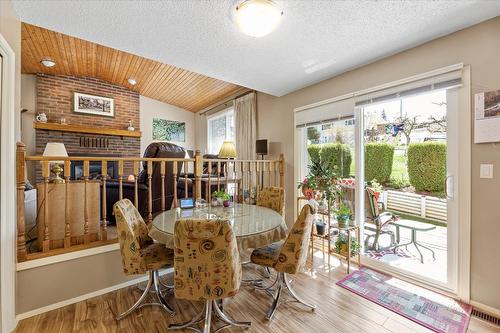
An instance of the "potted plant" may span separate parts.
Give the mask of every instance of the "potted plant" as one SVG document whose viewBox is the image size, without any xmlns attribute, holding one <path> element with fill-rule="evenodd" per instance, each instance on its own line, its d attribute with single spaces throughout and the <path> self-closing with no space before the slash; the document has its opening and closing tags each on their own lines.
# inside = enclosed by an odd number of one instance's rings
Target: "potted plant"
<svg viewBox="0 0 500 333">
<path fill-rule="evenodd" d="M 348 249 L 348 235 L 341 233 L 340 232 L 334 245 L 334 251 L 338 254 L 343 255 L 341 256 L 347 257 Z M 360 245 L 356 238 L 355 237 L 351 237 L 351 251 L 350 256 L 352 257 L 359 254 L 360 249 Z"/>
<path fill-rule="evenodd" d="M 317 235 L 323 236 L 325 233 L 325 228 L 326 224 L 321 220 L 319 219 L 315 221 L 315 223 L 316 231 Z"/>
<path fill-rule="evenodd" d="M 373 179 L 370 183 L 370 187 L 373 191 L 376 199 L 378 202 L 381 192 L 382 194 L 383 188 L 379 182 L 375 179 Z"/>
<path fill-rule="evenodd" d="M 228 207 L 230 203 L 230 195 L 223 190 L 219 191 L 217 191 L 213 192 L 212 197 L 213 198 L 214 198 L 217 203 L 217 205 L 224 205 L 224 207 Z M 211 203 L 214 203 L 214 199 L 213 202 Z"/>
<path fill-rule="evenodd" d="M 325 199 L 327 203 L 331 204 L 340 194 L 340 187 L 338 183 L 336 168 L 332 163 L 322 163 L 318 160 L 313 160 L 309 166 L 309 172 L 305 179 L 301 182 L 299 182 L 298 187 L 308 199 L 316 199 L 319 194 L 319 198 Z"/>
<path fill-rule="evenodd" d="M 339 228 L 345 228 L 349 227 L 349 223 L 351 219 L 352 215 L 351 210 L 347 204 L 341 203 L 338 209 L 337 209 L 333 212 L 335 213 Z"/>
</svg>

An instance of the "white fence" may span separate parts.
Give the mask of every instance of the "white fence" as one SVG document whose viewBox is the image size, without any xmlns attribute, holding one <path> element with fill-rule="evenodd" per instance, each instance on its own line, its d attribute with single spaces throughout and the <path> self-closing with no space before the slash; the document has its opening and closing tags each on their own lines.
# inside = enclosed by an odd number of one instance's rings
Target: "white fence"
<svg viewBox="0 0 500 333">
<path fill-rule="evenodd" d="M 447 222 L 447 203 L 445 199 L 435 197 L 416 194 L 396 191 L 387 190 L 383 196 L 384 206 L 389 210 L 393 210 L 414 215 L 421 216 L 419 217 L 435 220 L 441 222 Z"/>
</svg>

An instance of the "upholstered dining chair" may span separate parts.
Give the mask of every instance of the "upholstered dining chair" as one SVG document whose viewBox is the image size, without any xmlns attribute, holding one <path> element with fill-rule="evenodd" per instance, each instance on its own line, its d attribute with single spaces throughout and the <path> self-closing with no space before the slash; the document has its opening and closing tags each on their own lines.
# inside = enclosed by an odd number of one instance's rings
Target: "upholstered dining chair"
<svg viewBox="0 0 500 333">
<path fill-rule="evenodd" d="M 161 283 L 159 277 L 159 269 L 172 267 L 174 258 L 173 250 L 166 248 L 163 244 L 155 243 L 148 235 L 148 228 L 140 214 L 129 199 L 123 199 L 115 203 L 114 208 L 121 254 L 123 271 L 127 275 L 136 275 L 148 273 L 149 277 L 146 288 L 143 293 L 133 306 L 123 313 L 116 317 L 117 321 L 123 319 L 134 311 L 147 305 L 155 305 L 160 306 L 168 313 L 173 316 L 175 312 L 166 301 L 162 295 L 161 288 Z M 150 292 L 154 292 L 159 302 L 148 303 L 144 303 Z"/>
<path fill-rule="evenodd" d="M 285 193 L 283 188 L 277 187 L 263 187 L 259 192 L 257 196 L 256 205 L 269 208 L 275 211 L 284 216 L 285 208 Z"/>
<path fill-rule="evenodd" d="M 308 303 L 301 299 L 292 288 L 288 279 L 287 275 L 300 273 L 307 260 L 309 239 L 311 231 L 313 218 L 311 205 L 306 204 L 302 209 L 297 219 L 285 240 L 281 242 L 277 242 L 261 248 L 255 249 L 251 255 L 251 262 L 265 267 L 274 268 L 277 272 L 276 280 L 270 286 L 264 287 L 255 286 L 258 289 L 263 289 L 272 294 L 274 293 L 272 305 L 267 312 L 266 317 L 268 320 L 272 319 L 277 308 L 283 291 L 287 290 L 294 300 L 310 308 L 314 311 L 315 306 Z"/>
<path fill-rule="evenodd" d="M 224 323 L 223 327 L 234 326 L 249 327 L 251 322 L 238 322 L 229 317 L 222 309 L 222 299 L 234 296 L 238 292 L 241 281 L 241 267 L 236 239 L 229 221 L 225 220 L 191 219 L 177 220 L 174 229 L 174 267 L 175 271 L 174 280 L 174 290 L 176 298 L 204 302 L 204 309 L 191 320 L 185 323 L 169 325 L 169 329 L 189 329 L 202 332 L 193 326 L 204 320 L 203 333 L 210 333 L 212 311 L 215 316 Z"/>
</svg>

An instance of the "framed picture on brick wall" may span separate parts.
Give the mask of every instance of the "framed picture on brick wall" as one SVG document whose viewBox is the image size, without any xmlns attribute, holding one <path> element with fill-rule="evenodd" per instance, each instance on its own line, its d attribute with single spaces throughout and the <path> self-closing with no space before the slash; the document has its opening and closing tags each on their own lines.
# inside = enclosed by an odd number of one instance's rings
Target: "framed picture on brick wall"
<svg viewBox="0 0 500 333">
<path fill-rule="evenodd" d="M 108 117 L 114 117 L 114 99 L 106 97 L 98 96 L 87 94 L 74 92 L 74 112 L 82 114 L 96 115 Z"/>
</svg>

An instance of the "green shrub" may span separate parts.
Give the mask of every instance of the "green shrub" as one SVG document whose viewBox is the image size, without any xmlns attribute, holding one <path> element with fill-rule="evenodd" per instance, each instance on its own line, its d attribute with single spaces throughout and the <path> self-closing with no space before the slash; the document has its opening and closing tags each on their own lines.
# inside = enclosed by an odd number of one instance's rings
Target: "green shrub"
<svg viewBox="0 0 500 333">
<path fill-rule="evenodd" d="M 347 144 L 333 143 L 329 143 L 327 144 L 323 144 L 319 154 L 322 163 L 327 163 L 336 168 L 338 174 L 342 177 L 346 177 L 350 175 L 350 170 L 352 159 L 351 152 Z"/>
<path fill-rule="evenodd" d="M 351 152 L 347 144 L 331 143 L 326 144 L 314 144 L 308 145 L 307 149 L 310 157 L 311 161 L 316 161 L 320 160 L 322 164 L 323 163 L 327 163 L 336 168 L 338 175 L 342 172 L 341 176 L 346 177 L 350 175 L 350 170 L 352 161 L 352 157 Z"/>
<path fill-rule="evenodd" d="M 389 182 L 392 171 L 393 160 L 394 156 L 394 146 L 390 144 L 386 143 L 367 143 L 365 146 L 365 181 L 369 182 L 375 179 L 381 184 L 385 184 Z"/>
<path fill-rule="evenodd" d="M 444 183 L 446 176 L 446 144 L 438 142 L 425 142 L 423 143 L 414 143 L 409 145 L 407 153 L 408 157 L 408 172 L 411 185 L 414 186 L 417 191 L 434 192 L 444 192 Z"/>
<path fill-rule="evenodd" d="M 311 161 L 316 161 L 320 159 L 320 152 L 322 145 L 318 144 L 311 144 L 310 146 L 309 144 L 307 148 Z"/>
</svg>

